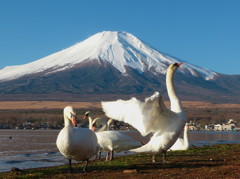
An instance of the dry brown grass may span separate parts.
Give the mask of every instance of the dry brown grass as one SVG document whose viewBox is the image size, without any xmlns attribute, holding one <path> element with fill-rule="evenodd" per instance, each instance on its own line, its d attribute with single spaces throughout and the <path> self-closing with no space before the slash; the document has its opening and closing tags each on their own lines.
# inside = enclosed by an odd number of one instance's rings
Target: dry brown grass
<svg viewBox="0 0 240 179">
<path fill-rule="evenodd" d="M 210 102 L 196 101 L 183 101 L 183 106 L 186 107 L 191 108 L 189 107 L 198 108 L 240 108 L 240 104 L 233 104 L 227 103 L 215 104 Z"/>
<path fill-rule="evenodd" d="M 50 101 L 1 101 L 0 104 L 0 109 L 7 110 L 5 109 L 11 110 L 20 109 L 24 110 L 29 109 L 62 109 L 67 106 L 72 106 L 76 108 L 100 108 L 101 106 L 100 102 L 68 102 Z"/>
<path fill-rule="evenodd" d="M 62 109 L 66 106 L 70 105 L 75 107 L 76 108 L 101 108 L 101 103 L 99 102 L 73 102 L 53 101 L 1 101 L 0 104 L 0 109 L 47 109 Z M 214 104 L 209 102 L 199 101 L 183 101 L 183 106 L 189 108 L 240 108 L 240 104 Z M 167 101 L 164 103 L 168 106 L 169 106 L 169 102 Z"/>
</svg>

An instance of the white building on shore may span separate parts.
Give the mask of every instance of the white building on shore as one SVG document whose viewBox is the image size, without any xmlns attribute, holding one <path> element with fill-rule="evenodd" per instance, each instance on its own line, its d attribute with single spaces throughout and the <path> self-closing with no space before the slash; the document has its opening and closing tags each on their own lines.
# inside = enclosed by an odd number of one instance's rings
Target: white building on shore
<svg viewBox="0 0 240 179">
<path fill-rule="evenodd" d="M 217 131 L 230 131 L 235 129 L 236 128 L 235 121 L 233 119 L 229 119 L 227 123 L 225 124 L 220 125 L 222 124 L 218 124 L 214 125 L 214 130 Z"/>
</svg>

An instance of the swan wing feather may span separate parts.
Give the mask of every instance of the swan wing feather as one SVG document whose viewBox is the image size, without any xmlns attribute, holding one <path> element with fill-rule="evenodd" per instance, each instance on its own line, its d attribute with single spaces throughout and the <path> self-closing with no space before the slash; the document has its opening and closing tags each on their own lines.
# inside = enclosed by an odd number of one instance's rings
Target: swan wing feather
<svg viewBox="0 0 240 179">
<path fill-rule="evenodd" d="M 145 101 L 143 102 L 135 98 L 131 98 L 130 100 L 121 100 L 106 102 L 101 102 L 103 110 L 108 117 L 119 121 L 122 121 L 131 125 L 135 128 L 144 136 L 152 132 L 160 131 L 163 130 L 167 123 L 171 122 L 172 119 L 169 119 L 172 114 L 173 116 L 173 114 L 165 105 L 160 94 L 156 91 L 153 95 L 145 99 Z"/>
</svg>

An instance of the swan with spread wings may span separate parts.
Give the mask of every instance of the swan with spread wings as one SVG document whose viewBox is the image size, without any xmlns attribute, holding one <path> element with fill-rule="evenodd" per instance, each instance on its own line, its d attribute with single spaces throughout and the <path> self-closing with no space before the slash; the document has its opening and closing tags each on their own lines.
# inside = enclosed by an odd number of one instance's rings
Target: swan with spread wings
<svg viewBox="0 0 240 179">
<path fill-rule="evenodd" d="M 136 149 L 130 151 L 141 153 L 151 153 L 156 154 L 162 152 L 164 155 L 164 161 L 165 159 L 166 151 L 175 143 L 181 132 L 186 122 L 186 116 L 180 100 L 179 99 L 176 94 L 173 78 L 175 73 L 179 67 L 183 63 L 176 63 L 170 65 L 167 70 L 166 78 L 166 82 L 168 94 L 170 99 L 171 107 L 169 110 L 165 105 L 161 95 L 156 91 L 152 96 L 145 99 L 145 101 L 141 101 L 135 98 L 131 98 L 130 100 L 121 100 L 105 102 L 101 103 L 106 116 L 110 118 L 128 123 L 134 127 L 144 136 L 150 133 L 154 134 L 153 135 L 148 143 Z"/>
</svg>

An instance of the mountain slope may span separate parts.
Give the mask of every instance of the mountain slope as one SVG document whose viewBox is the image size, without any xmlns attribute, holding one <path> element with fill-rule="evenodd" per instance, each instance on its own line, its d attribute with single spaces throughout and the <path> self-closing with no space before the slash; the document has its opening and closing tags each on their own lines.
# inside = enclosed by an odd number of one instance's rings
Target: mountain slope
<svg viewBox="0 0 240 179">
<path fill-rule="evenodd" d="M 89 61 L 92 59 L 98 59 L 107 62 L 111 64 L 119 71 L 123 74 L 126 74 L 126 66 L 136 69 L 140 72 L 144 72 L 149 71 L 155 74 L 160 73 L 165 74 L 167 66 L 171 63 L 179 62 L 178 60 L 157 51 L 141 41 L 133 35 L 126 32 L 115 32 L 108 31 L 104 32 L 98 33 L 87 39 L 86 40 L 66 49 L 43 58 L 28 64 L 23 65 L 6 67 L 0 71 L 0 81 L 7 81 L 19 78 L 26 75 L 38 73 L 42 72 L 49 73 L 53 73 L 71 68 L 75 65 L 85 61 Z M 185 61 L 183 66 L 180 70 L 181 72 L 186 74 L 190 74 L 194 76 L 200 76 L 206 79 L 211 79 L 218 74 L 213 71 L 195 66 Z"/>
<path fill-rule="evenodd" d="M 144 97 L 156 91 L 160 91 L 167 98 L 165 83 L 165 75 L 168 64 L 183 61 L 183 62 L 176 75 L 175 81 L 177 90 L 183 100 L 208 100 L 219 102 L 223 102 L 238 101 L 239 87 L 239 76 L 223 75 L 204 68 L 198 67 L 187 62 L 159 52 L 132 35 L 126 32 L 113 32 L 107 31 L 98 33 L 87 39 L 73 46 L 28 64 L 18 66 L 8 67 L 0 70 L 0 99 L 5 100 L 31 100 L 35 99 L 40 100 L 80 100 L 91 101 L 103 99 L 116 99 L 120 97 L 137 96 Z"/>
</svg>

